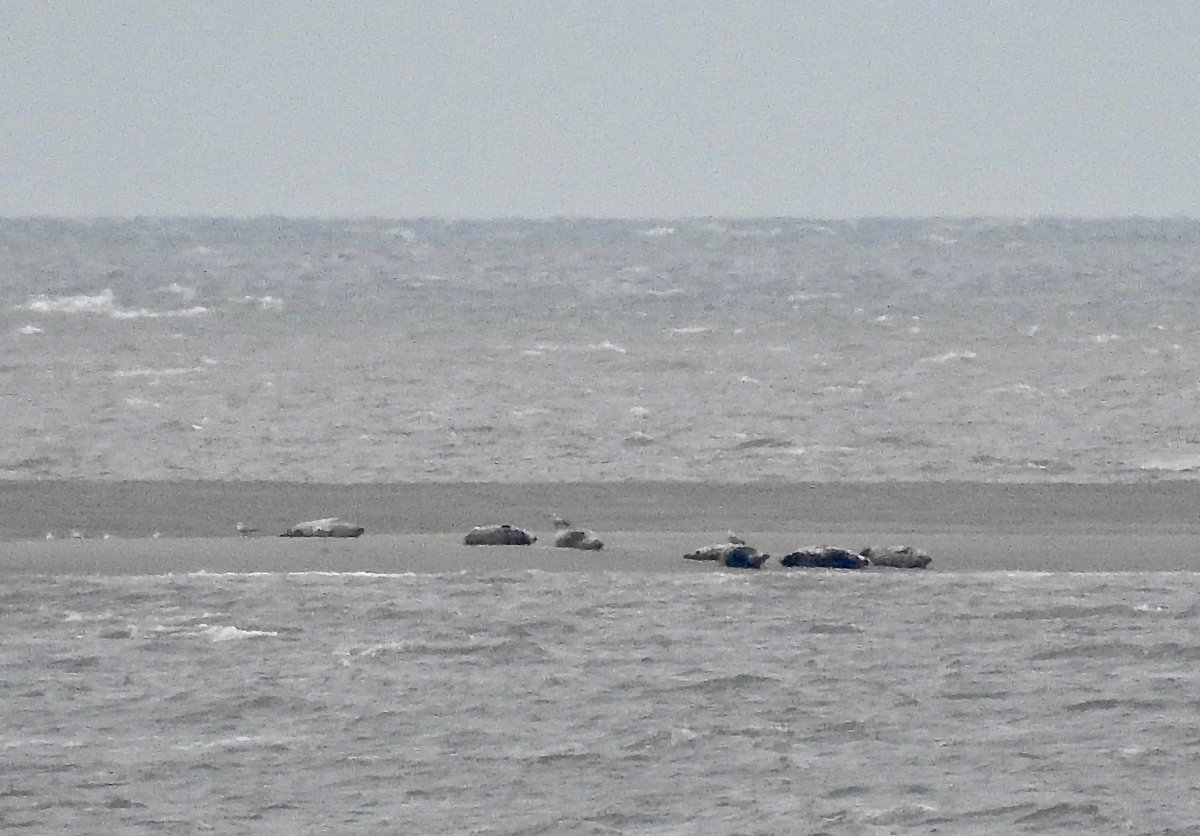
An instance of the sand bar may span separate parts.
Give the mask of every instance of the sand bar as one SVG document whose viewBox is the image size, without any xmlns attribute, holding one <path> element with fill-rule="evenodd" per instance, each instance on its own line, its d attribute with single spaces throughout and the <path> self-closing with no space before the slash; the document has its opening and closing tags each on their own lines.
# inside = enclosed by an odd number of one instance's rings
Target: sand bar
<svg viewBox="0 0 1200 836">
<path fill-rule="evenodd" d="M 609 483 L 525 484 L 478 483 L 333 485 L 253 482 L 130 482 L 0 481 L 0 572 L 131 574 L 200 571 L 303 571 L 430 572 L 522 567 L 570 571 L 712 571 L 712 566 L 681 560 L 682 553 L 722 537 L 731 527 L 774 556 L 805 546 L 826 544 L 852 548 L 873 544 L 910 543 L 934 555 L 933 571 L 1200 571 L 1200 483 L 1178 481 L 1136 485 L 1011 485 L 960 483 L 796 484 Z M 463 547 L 460 538 L 473 524 L 504 521 L 530 528 L 542 537 L 534 547 Z M 295 522 L 325 516 L 341 516 L 365 526 L 367 534 L 357 540 L 295 540 L 273 536 Z M 550 515 L 556 512 L 596 530 L 609 545 L 600 553 L 583 553 L 551 548 Z M 242 539 L 234 528 L 239 520 L 260 529 L 261 535 Z"/>
</svg>

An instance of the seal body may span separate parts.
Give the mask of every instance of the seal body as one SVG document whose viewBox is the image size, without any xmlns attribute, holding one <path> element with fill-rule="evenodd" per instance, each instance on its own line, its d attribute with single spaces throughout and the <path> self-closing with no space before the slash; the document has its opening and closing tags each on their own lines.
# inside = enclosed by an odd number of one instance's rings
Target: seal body
<svg viewBox="0 0 1200 836">
<path fill-rule="evenodd" d="M 870 565 L 870 561 L 861 555 L 844 549 L 832 547 L 819 547 L 800 550 L 789 554 L 780 559 L 781 566 L 790 567 L 846 569 L 861 569 Z"/>
<path fill-rule="evenodd" d="M 555 535 L 555 546 L 561 548 L 571 548 L 585 550 L 599 550 L 603 548 L 603 542 L 591 531 L 573 528 L 565 528 L 557 531 Z"/>
<path fill-rule="evenodd" d="M 523 529 L 507 524 L 476 526 L 465 536 L 463 541 L 465 545 L 532 545 L 538 538 Z"/>
<path fill-rule="evenodd" d="M 695 560 L 708 560 L 715 561 L 732 568 L 760 568 L 770 556 L 753 547 L 738 543 L 719 543 L 703 547 L 695 551 L 684 555 L 684 559 Z"/>
<path fill-rule="evenodd" d="M 908 545 L 882 547 L 868 547 L 861 550 L 861 554 L 870 560 L 872 566 L 879 566 L 899 568 L 914 568 L 925 569 L 932 561 L 931 556 L 924 551 Z"/>
<path fill-rule="evenodd" d="M 334 517 L 299 523 L 285 530 L 280 536 L 285 537 L 344 537 L 355 538 L 361 536 L 364 532 L 364 528 Z"/>
</svg>

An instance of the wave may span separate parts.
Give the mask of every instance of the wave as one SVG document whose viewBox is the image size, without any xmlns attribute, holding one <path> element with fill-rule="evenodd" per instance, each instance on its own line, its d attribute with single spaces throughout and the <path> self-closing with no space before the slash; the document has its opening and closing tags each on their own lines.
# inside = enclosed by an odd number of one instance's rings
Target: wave
<svg viewBox="0 0 1200 836">
<path fill-rule="evenodd" d="M 1136 467 L 1142 471 L 1158 471 L 1180 473 L 1194 472 L 1200 470 L 1200 453 L 1191 453 L 1172 458 L 1158 458 L 1146 460 Z"/>
<path fill-rule="evenodd" d="M 149 368 L 141 368 L 113 371 L 112 378 L 135 378 L 148 377 L 157 379 L 165 377 L 175 377 L 198 373 L 202 373 L 207 370 L 200 367 L 159 369 Z"/>
<path fill-rule="evenodd" d="M 939 364 L 943 364 L 954 361 L 969 361 L 977 358 L 976 352 L 968 350 L 963 351 L 951 351 L 938 355 L 922 358 L 919 362 L 924 363 Z"/>
<path fill-rule="evenodd" d="M 209 313 L 209 309 L 203 306 L 194 306 L 187 308 L 162 311 L 155 311 L 145 308 L 123 308 L 116 303 L 114 292 L 111 288 L 107 288 L 100 293 L 93 295 L 84 294 L 56 297 L 50 297 L 43 294 L 35 297 L 25 304 L 16 306 L 16 310 L 22 310 L 44 314 L 98 314 L 121 320 L 147 318 L 185 318 L 199 316 Z"/>
</svg>

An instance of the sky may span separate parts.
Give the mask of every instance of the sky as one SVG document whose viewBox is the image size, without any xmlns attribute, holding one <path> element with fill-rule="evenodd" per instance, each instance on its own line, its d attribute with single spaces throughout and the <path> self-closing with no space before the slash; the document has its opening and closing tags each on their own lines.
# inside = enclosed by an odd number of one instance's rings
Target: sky
<svg viewBox="0 0 1200 836">
<path fill-rule="evenodd" d="M 1200 217 L 1200 4 L 1189 0 L 880 0 L 700 1 L 548 0 L 409 2 L 5 0 L 0 5 L 0 216 L 281 215 L 311 217 L 771 217 L 1128 215 Z"/>
</svg>

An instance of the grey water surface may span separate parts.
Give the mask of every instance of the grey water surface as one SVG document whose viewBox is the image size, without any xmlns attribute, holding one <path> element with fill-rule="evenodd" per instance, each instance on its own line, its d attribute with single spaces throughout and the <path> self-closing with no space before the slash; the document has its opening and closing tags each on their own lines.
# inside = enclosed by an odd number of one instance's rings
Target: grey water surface
<svg viewBox="0 0 1200 836">
<path fill-rule="evenodd" d="M 0 592 L 5 640 L 0 653 L 0 828 L 13 833 L 827 833 L 1200 833 L 1200 688 L 1196 574 L 854 573 L 800 570 L 794 573 L 540 573 L 362 576 L 340 574 L 194 575 L 122 578 L 13 576 Z"/>
<path fill-rule="evenodd" d="M 1200 222 L 1181 220 L 875 220 L 828 222 L 775 219 L 732 221 L 309 221 L 266 219 L 0 220 L 0 478 L 251 479 L 334 482 L 670 480 L 927 480 L 1121 482 L 1193 477 L 1200 466 L 1200 434 L 1195 419 L 1200 353 Z"/>
</svg>

